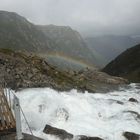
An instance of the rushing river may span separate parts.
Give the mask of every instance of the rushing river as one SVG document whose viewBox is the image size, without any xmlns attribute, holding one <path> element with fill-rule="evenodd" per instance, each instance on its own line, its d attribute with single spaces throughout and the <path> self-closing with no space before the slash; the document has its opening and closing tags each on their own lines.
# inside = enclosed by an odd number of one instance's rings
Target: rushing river
<svg viewBox="0 0 140 140">
<path fill-rule="evenodd" d="M 103 94 L 98 93 L 92 94 L 87 92 L 83 93 L 80 93 L 75 90 L 68 92 L 58 92 L 49 88 L 26 89 L 16 93 L 20 100 L 21 106 L 25 114 L 31 128 L 34 134 L 47 140 L 58 139 L 54 137 L 47 135 L 42 132 L 46 124 L 59 128 L 64 129 L 69 132 L 75 135 L 97 136 L 106 140 L 126 140 L 123 136 L 123 132 L 127 131 L 136 133 L 140 135 L 140 84 L 131 84 L 125 87 L 120 87 L 119 91 L 109 92 L 111 93 Z M 26 124 L 24 119 L 22 117 L 22 126 L 24 132 L 29 133 L 29 130 Z M 132 102 L 128 100 L 131 98 L 137 99 L 137 102 Z"/>
</svg>

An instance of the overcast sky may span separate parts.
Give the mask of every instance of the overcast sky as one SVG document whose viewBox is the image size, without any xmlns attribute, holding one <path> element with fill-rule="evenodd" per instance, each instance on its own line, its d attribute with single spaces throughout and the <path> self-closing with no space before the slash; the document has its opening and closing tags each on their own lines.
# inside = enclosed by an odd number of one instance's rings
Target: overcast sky
<svg viewBox="0 0 140 140">
<path fill-rule="evenodd" d="M 81 33 L 97 35 L 104 34 L 119 34 L 123 35 L 130 34 L 140 34 L 140 0 L 0 0 L 0 8 L 1 10 L 12 11 L 16 12 L 21 15 L 25 17 L 32 22 L 36 24 L 48 24 L 65 25 L 70 26 L 75 29 L 81 32 Z"/>
</svg>

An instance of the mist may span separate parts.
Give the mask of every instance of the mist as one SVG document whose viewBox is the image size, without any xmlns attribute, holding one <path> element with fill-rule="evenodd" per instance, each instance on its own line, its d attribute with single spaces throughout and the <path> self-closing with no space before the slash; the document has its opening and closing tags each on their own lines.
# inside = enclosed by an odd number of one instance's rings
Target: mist
<svg viewBox="0 0 140 140">
<path fill-rule="evenodd" d="M 66 26 L 70 26 L 75 29 L 82 33 L 82 34 L 86 36 L 91 35 L 95 36 L 100 35 L 112 34 L 117 35 L 139 35 L 140 33 L 140 27 L 139 29 L 140 21 L 139 15 L 140 11 L 140 1 L 138 0 L 0 0 L 0 10 L 10 11 L 15 12 L 25 17 L 30 21 L 36 24 L 46 25 L 51 24 Z"/>
</svg>

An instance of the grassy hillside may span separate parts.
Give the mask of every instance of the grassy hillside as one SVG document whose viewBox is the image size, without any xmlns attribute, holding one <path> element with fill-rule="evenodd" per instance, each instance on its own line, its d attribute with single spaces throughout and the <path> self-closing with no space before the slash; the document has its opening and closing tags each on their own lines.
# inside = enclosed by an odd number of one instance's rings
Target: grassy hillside
<svg viewBox="0 0 140 140">
<path fill-rule="evenodd" d="M 106 66 L 103 70 L 103 71 L 108 73 L 109 74 L 117 76 L 121 76 L 129 79 L 130 81 L 135 82 L 140 82 L 140 44 L 138 45 L 136 45 L 136 46 L 129 49 L 128 49 L 120 55 Z"/>
</svg>

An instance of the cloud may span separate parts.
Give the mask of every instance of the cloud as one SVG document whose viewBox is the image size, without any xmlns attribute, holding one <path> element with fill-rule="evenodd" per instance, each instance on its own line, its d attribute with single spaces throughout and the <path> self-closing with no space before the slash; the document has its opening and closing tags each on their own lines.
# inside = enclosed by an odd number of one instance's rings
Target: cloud
<svg viewBox="0 0 140 140">
<path fill-rule="evenodd" d="M 25 16 L 26 18 L 34 23 L 39 24 L 47 24 L 66 25 L 71 26 L 76 29 L 84 33 L 97 35 L 98 34 L 139 34 L 140 32 L 139 26 L 140 24 L 140 20 L 139 16 L 140 10 L 140 0 L 0 0 L 0 9 L 3 10 L 12 11 L 16 12 L 21 15 Z"/>
</svg>

